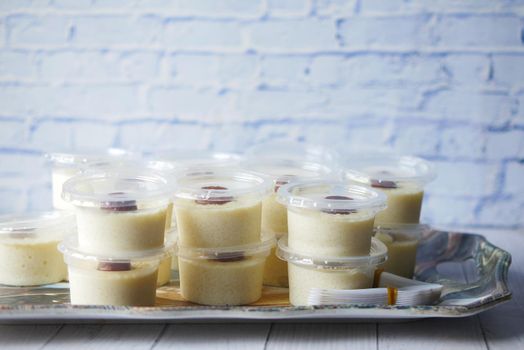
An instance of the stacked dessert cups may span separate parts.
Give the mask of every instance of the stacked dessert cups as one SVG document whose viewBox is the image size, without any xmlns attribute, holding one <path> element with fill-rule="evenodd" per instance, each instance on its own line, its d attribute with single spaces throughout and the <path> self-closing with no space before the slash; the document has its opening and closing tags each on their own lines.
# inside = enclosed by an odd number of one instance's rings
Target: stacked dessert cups
<svg viewBox="0 0 524 350">
<path fill-rule="evenodd" d="M 415 267 L 417 247 L 421 238 L 429 228 L 424 225 L 420 225 L 420 216 L 423 200 L 425 186 L 435 178 L 436 173 L 432 164 L 420 158 L 383 153 L 371 153 L 367 155 L 354 155 L 348 158 L 342 173 L 346 181 L 367 185 L 381 192 L 387 196 L 387 209 L 377 214 L 375 221 L 376 237 L 386 244 L 389 250 L 388 262 L 384 266 L 384 270 L 408 278 L 413 277 Z"/>
<path fill-rule="evenodd" d="M 208 305 L 237 305 L 253 303 L 261 297 L 263 272 L 265 261 L 274 245 L 274 237 L 270 234 L 263 234 L 261 228 L 262 202 L 271 190 L 271 182 L 261 175 L 249 171 L 221 168 L 195 169 L 178 174 L 174 205 L 179 237 L 178 246 L 180 285 L 182 296 L 192 302 Z"/>
<path fill-rule="evenodd" d="M 166 216 L 174 189 L 173 182 L 158 173 L 146 170 L 128 168 L 81 173 L 64 183 L 62 197 L 74 206 L 77 223 L 77 234 L 66 238 L 59 248 L 62 252 L 68 268 L 72 304 L 118 305 L 151 306 L 155 304 L 155 299 L 159 264 L 172 252 L 174 242 L 166 239 Z"/>
<path fill-rule="evenodd" d="M 334 177 L 336 173 L 333 169 L 325 165 L 310 161 L 304 161 L 301 157 L 289 155 L 282 155 L 281 157 L 271 156 L 260 156 L 246 160 L 245 166 L 248 168 L 263 174 L 272 180 L 273 190 L 270 195 L 263 200 L 262 207 L 262 231 L 274 234 L 277 239 L 285 237 L 288 232 L 288 225 L 287 208 L 282 204 L 277 201 L 277 192 L 280 187 L 291 182 L 296 182 L 302 180 L 323 179 Z M 278 258 L 275 253 L 275 249 L 273 249 L 266 262 L 264 274 L 264 285 L 280 287 L 288 287 L 288 273 L 287 262 Z"/>
<path fill-rule="evenodd" d="M 59 282 L 67 279 L 67 268 L 61 255 L 57 248 L 58 244 L 68 235 L 75 234 L 75 222 L 73 213 L 65 211 L 55 211 L 53 212 L 29 213 L 30 214 L 3 216 L 0 217 L 0 263 L 2 267 L 0 271 L 0 284 L 16 286 L 33 286 Z"/>
<path fill-rule="evenodd" d="M 372 288 L 375 268 L 386 260 L 387 248 L 379 240 L 372 238 L 375 215 L 385 208 L 386 195 L 365 186 L 355 185 L 334 181 L 321 180 L 290 183 L 279 188 L 277 200 L 288 208 L 288 237 L 278 240 L 277 256 L 288 262 L 290 303 L 296 306 L 307 305 L 309 292 L 313 288 L 342 289 L 353 289 Z"/>
</svg>

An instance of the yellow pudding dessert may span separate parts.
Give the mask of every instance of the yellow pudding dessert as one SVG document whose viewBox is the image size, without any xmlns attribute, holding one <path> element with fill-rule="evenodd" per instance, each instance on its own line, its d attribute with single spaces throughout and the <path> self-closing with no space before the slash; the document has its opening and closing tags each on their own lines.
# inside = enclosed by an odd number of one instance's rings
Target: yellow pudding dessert
<svg viewBox="0 0 524 350">
<path fill-rule="evenodd" d="M 181 294 L 189 301 L 200 304 L 209 305 L 241 305 L 253 303 L 261 297 L 263 272 L 266 259 L 275 242 L 272 235 L 264 236 L 261 242 L 240 246 L 224 248 L 208 248 L 178 247 L 180 282 Z"/>
<path fill-rule="evenodd" d="M 272 232 L 278 238 L 285 236 L 288 232 L 288 216 L 286 206 L 278 202 L 276 193 L 280 186 L 284 185 L 290 182 L 307 179 L 328 178 L 333 174 L 332 169 L 324 165 L 309 161 L 304 161 L 302 152 L 294 156 L 291 154 L 269 154 L 263 152 L 258 156 L 254 156 L 246 161 L 246 167 L 264 174 L 273 180 L 274 190 L 272 194 L 264 199 L 262 203 L 262 230 L 265 232 Z M 288 280 L 287 263 L 281 260 L 276 257 L 273 250 L 267 260 L 264 275 L 264 285 L 283 287 L 288 287 Z"/>
<path fill-rule="evenodd" d="M 347 180 L 368 185 L 379 191 L 383 192 L 387 197 L 387 208 L 376 216 L 375 225 L 390 224 L 415 224 L 419 223 L 425 185 L 434 179 L 435 171 L 432 165 L 423 159 L 407 156 L 399 156 L 387 154 L 373 154 L 366 156 L 349 156 L 344 174 Z"/>
<path fill-rule="evenodd" d="M 310 292 L 314 288 L 327 289 L 339 289 L 339 290 L 372 288 L 374 273 L 378 265 L 385 261 L 387 254 L 387 249 L 380 241 L 373 239 L 370 249 L 366 255 L 350 257 L 322 256 L 303 253 L 295 250 L 288 246 L 288 242 L 285 238 L 278 241 L 277 256 L 288 262 L 289 278 L 289 287 L 290 303 L 295 306 L 302 306 L 309 305 L 308 300 Z"/>
<path fill-rule="evenodd" d="M 178 188 L 175 197 L 174 205 L 180 245 L 188 247 L 213 248 L 234 246 L 260 242 L 261 236 L 261 222 L 262 200 L 269 194 L 271 183 L 261 176 L 252 172 L 221 169 L 212 169 L 210 170 L 193 171 L 180 175 L 177 179 Z"/>
<path fill-rule="evenodd" d="M 388 249 L 388 260 L 384 263 L 383 267 L 385 271 L 400 276 L 408 278 L 412 278 L 414 273 L 416 263 L 417 249 L 420 240 L 424 232 L 428 232 L 429 226 L 413 224 L 415 225 L 403 224 L 405 225 L 386 225 L 380 226 L 375 229 L 375 237 L 385 244 Z"/>
<path fill-rule="evenodd" d="M 0 284 L 15 286 L 29 286 L 40 285 L 58 282 L 67 279 L 67 268 L 57 247 L 60 241 L 67 235 L 75 232 L 74 216 L 68 213 L 54 212 L 40 213 L 0 217 L 0 263 L 2 267 L 0 271 Z"/>
<path fill-rule="evenodd" d="M 290 249 L 296 250 L 304 253 L 327 256 L 359 256 L 369 253 L 375 215 L 385 207 L 385 199 L 384 195 L 367 187 L 327 181 L 307 181 L 287 184 L 281 187 L 278 192 L 280 202 L 288 206 L 288 240 Z"/>
<path fill-rule="evenodd" d="M 167 179 L 156 173 L 147 171 L 126 169 L 113 169 L 100 172 L 87 172 L 70 179 L 64 184 L 62 196 L 68 201 L 75 205 L 75 210 L 78 228 L 78 240 L 81 250 L 89 252 L 107 254 L 155 249 L 163 247 L 165 235 L 167 211 L 173 189 Z"/>
</svg>

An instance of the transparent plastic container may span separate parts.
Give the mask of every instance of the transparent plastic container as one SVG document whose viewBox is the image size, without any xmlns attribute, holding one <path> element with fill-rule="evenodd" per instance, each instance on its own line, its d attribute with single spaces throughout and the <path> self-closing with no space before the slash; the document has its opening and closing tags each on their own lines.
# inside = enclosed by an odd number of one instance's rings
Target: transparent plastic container
<svg viewBox="0 0 524 350">
<path fill-rule="evenodd" d="M 70 289 L 71 303 L 79 305 L 145 306 L 155 306 L 158 270 L 160 262 L 169 255 L 169 250 L 174 248 L 169 245 L 158 249 L 144 250 L 140 252 L 113 254 L 98 254 L 88 253 L 80 249 L 77 238 L 69 235 L 59 246 L 68 268 Z"/>
<path fill-rule="evenodd" d="M 414 224 L 390 224 L 388 225 L 382 225 L 375 227 L 375 237 L 387 246 L 388 250 L 388 259 L 382 267 L 386 271 L 402 277 L 413 278 L 416 263 L 417 249 L 420 241 L 424 234 L 430 232 L 430 227 L 426 225 Z"/>
<path fill-rule="evenodd" d="M 191 247 L 206 247 L 210 248 L 234 246 L 259 242 L 261 235 L 261 216 L 262 200 L 271 192 L 271 182 L 261 175 L 247 171 L 217 168 L 213 169 L 192 171 L 177 176 L 177 189 L 174 204 L 180 244 Z"/>
<path fill-rule="evenodd" d="M 362 256 L 348 257 L 319 256 L 301 252 L 290 248 L 285 236 L 278 241 L 277 256 L 282 259 L 288 262 L 289 274 L 289 285 L 290 303 L 295 306 L 303 306 L 308 305 L 308 299 L 310 291 L 314 288 L 347 290 L 348 289 L 360 289 L 371 288 L 373 285 L 374 274 L 377 267 L 387 259 L 387 249 L 385 245 L 377 239 L 373 238 L 368 254 Z"/>
<path fill-rule="evenodd" d="M 138 156 L 131 152 L 121 149 L 112 148 L 105 150 L 86 150 L 76 153 L 49 153 L 45 154 L 45 158 L 52 164 L 52 193 L 53 205 L 54 209 L 67 210 L 73 209 L 71 205 L 62 199 L 61 195 L 62 191 L 62 187 L 65 182 L 86 168 L 87 164 L 94 162 L 111 162 L 126 159 L 134 159 Z"/>
<path fill-rule="evenodd" d="M 386 199 L 385 195 L 366 186 L 350 185 L 341 182 L 321 181 L 304 181 L 281 186 L 278 192 L 278 201 L 288 207 L 288 237 L 290 247 L 302 252 L 330 256 L 360 256 L 368 253 L 370 248 L 374 219 L 377 213 L 385 208 Z"/>
<path fill-rule="evenodd" d="M 164 244 L 164 236 L 169 207 L 174 189 L 174 183 L 160 174 L 153 172 L 127 169 L 126 171 L 109 171 L 81 174 L 67 181 L 63 187 L 63 198 L 74 205 L 77 219 L 79 244 L 83 251 L 101 253 L 128 252 L 159 248 Z"/>
<path fill-rule="evenodd" d="M 376 216 L 375 224 L 414 224 L 419 223 L 425 185 L 435 179 L 436 173 L 434 166 L 429 162 L 420 158 L 409 156 L 402 156 L 390 154 L 379 153 L 375 154 L 349 156 L 344 165 L 343 175 L 346 180 L 371 186 L 387 195 L 388 199 L 388 208 Z"/>
<path fill-rule="evenodd" d="M 57 247 L 60 241 L 67 235 L 75 233 L 76 228 L 75 219 L 73 213 L 56 211 L 4 216 L 0 216 L 0 266 L 0 284 L 16 286 L 26 286 L 41 285 L 58 282 L 67 279 L 67 268 Z"/>
<path fill-rule="evenodd" d="M 181 294 L 184 298 L 192 302 L 205 305 L 243 305 L 253 303 L 261 297 L 264 266 L 266 259 L 275 243 L 274 236 L 268 235 L 263 237 L 261 242 L 251 244 L 221 248 L 195 248 L 184 246 L 178 246 L 179 269 Z"/>
<path fill-rule="evenodd" d="M 157 283 L 157 287 L 162 286 L 167 284 L 171 281 L 172 275 L 172 270 L 178 270 L 178 261 L 176 257 L 176 244 L 178 235 L 175 228 L 172 228 L 166 231 L 165 238 L 164 246 L 166 253 L 160 261 L 158 270 Z M 175 261 L 175 264 L 172 263 Z"/>
</svg>

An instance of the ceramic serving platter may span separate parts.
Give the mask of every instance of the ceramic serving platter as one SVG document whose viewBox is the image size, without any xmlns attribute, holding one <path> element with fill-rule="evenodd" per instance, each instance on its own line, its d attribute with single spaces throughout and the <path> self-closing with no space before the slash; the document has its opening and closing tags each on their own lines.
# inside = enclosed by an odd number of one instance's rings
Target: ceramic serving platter
<svg viewBox="0 0 524 350">
<path fill-rule="evenodd" d="M 184 301 L 179 292 L 178 283 L 175 278 L 169 285 L 157 289 L 157 305 L 153 307 L 75 306 L 69 304 L 69 294 L 67 282 L 40 287 L 27 288 L 0 286 L 0 322 L 23 322 L 30 321 L 63 323 L 72 322 L 161 322 L 198 321 L 304 321 L 363 321 L 400 320 L 436 317 L 463 317 L 473 315 L 491 308 L 512 298 L 507 283 L 507 278 L 511 257 L 509 253 L 493 245 L 480 235 L 432 230 L 423 237 L 418 252 L 416 274 L 417 280 L 440 283 L 445 286 L 439 304 L 413 307 L 397 306 L 362 305 L 295 307 L 289 305 L 287 289 L 266 287 L 263 292 L 263 297 L 256 303 L 249 306 L 221 307 L 200 306 Z"/>
</svg>

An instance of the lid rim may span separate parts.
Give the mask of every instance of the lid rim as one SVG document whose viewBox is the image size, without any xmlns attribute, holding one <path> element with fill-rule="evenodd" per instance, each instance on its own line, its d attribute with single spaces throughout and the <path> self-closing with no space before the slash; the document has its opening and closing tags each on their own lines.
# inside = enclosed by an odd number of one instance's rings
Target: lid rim
<svg viewBox="0 0 524 350">
<path fill-rule="evenodd" d="M 295 251 L 287 245 L 287 237 L 283 237 L 278 242 L 276 254 L 280 259 L 293 264 L 309 267 L 342 268 L 354 268 L 375 266 L 387 261 L 387 247 L 378 239 L 373 237 L 371 243 L 370 255 L 347 257 L 329 257 L 315 256 L 307 253 Z"/>
</svg>

